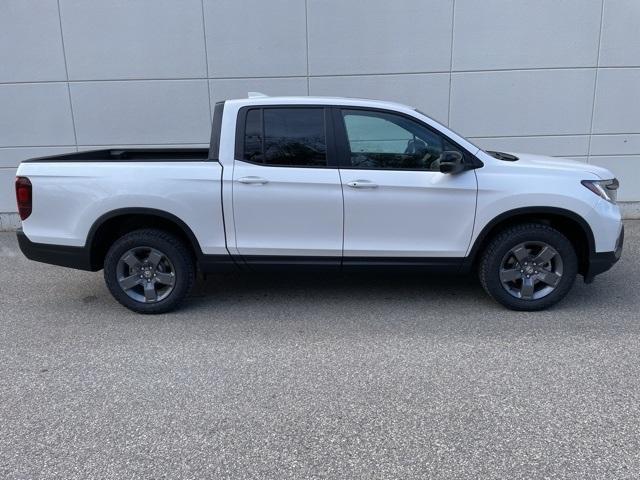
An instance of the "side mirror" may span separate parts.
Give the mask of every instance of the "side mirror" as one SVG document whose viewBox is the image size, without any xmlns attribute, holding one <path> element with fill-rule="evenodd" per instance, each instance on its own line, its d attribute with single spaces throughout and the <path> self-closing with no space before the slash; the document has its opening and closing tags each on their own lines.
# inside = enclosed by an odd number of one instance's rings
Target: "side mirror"
<svg viewBox="0 0 640 480">
<path fill-rule="evenodd" d="M 457 151 L 443 151 L 439 163 L 439 169 L 441 173 L 450 174 L 454 174 L 459 173 L 465 170 L 465 166 L 462 154 Z"/>
</svg>

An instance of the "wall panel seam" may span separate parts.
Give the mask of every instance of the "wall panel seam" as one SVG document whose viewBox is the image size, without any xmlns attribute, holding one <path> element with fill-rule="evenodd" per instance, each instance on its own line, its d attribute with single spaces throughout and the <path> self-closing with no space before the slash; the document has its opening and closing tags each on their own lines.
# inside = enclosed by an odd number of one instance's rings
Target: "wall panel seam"
<svg viewBox="0 0 640 480">
<path fill-rule="evenodd" d="M 449 126 L 451 121 L 451 108 L 452 86 L 453 59 L 454 49 L 455 22 L 455 10 L 456 0 L 452 0 L 452 14 L 451 27 L 450 50 L 449 75 L 448 109 L 447 118 L 447 126 Z"/>
<path fill-rule="evenodd" d="M 308 10 L 308 0 L 305 0 L 305 35 L 306 67 L 306 74 L 307 92 L 307 96 L 311 95 L 310 94 L 310 82 L 309 59 L 309 33 Z"/>
<path fill-rule="evenodd" d="M 77 144 L 78 144 L 75 120 L 71 91 L 70 86 L 68 69 L 65 43 L 64 39 L 63 26 L 61 15 L 61 11 L 60 0 L 57 0 L 57 4 L 59 24 L 60 30 L 62 47 L 63 51 L 63 58 L 65 66 L 66 80 L 67 91 L 68 95 L 73 132 L 76 151 L 77 151 Z"/>
<path fill-rule="evenodd" d="M 207 48 L 206 27 L 206 23 L 204 5 L 204 0 L 201 0 L 202 27 L 203 29 L 204 52 L 207 83 L 208 98 L 210 115 L 209 116 L 210 122 L 212 122 L 211 93 L 209 78 L 208 52 Z"/>
<path fill-rule="evenodd" d="M 600 26 L 598 38 L 598 44 L 596 62 L 596 67 L 593 90 L 592 103 L 588 148 L 587 154 L 588 154 L 587 162 L 590 163 L 591 153 L 591 146 L 593 134 L 595 111 L 598 81 L 598 74 L 599 66 L 602 35 L 604 19 L 605 0 L 602 0 L 601 7 L 601 11 Z"/>
<path fill-rule="evenodd" d="M 576 137 L 581 138 L 590 136 L 588 133 L 570 133 L 568 134 L 554 134 L 506 135 L 484 136 L 466 136 L 469 140 L 514 139 L 558 139 L 570 137 Z M 59 148 L 82 147 L 92 147 L 97 145 L 95 143 L 87 144 L 77 144 L 54 144 L 6 145 L 0 146 L 0 150 L 38 148 Z M 152 143 L 105 143 L 100 146 L 137 146 L 172 145 L 206 145 L 192 142 L 169 142 L 165 143 L 157 142 Z M 637 133 L 596 133 L 592 135 L 594 137 L 623 136 L 636 135 L 640 135 Z M 639 153 L 630 155 L 640 155 Z"/>
<path fill-rule="evenodd" d="M 522 69 L 504 69 L 466 70 L 454 71 L 444 70 L 400 72 L 359 73 L 345 74 L 323 74 L 309 75 L 308 78 L 374 77 L 372 76 L 398 76 L 421 75 L 439 75 L 448 74 L 455 75 L 481 73 L 502 73 L 536 71 L 561 71 L 598 70 L 616 69 L 621 70 L 639 70 L 640 66 L 610 67 L 601 66 L 599 67 L 546 67 Z M 307 75 L 281 75 L 277 76 L 236 76 L 226 77 L 220 76 L 198 77 L 163 78 L 151 78 L 147 77 L 133 78 L 76 79 L 67 81 L 59 80 L 25 81 L 9 82 L 0 82 L 0 86 L 9 85 L 64 83 L 118 82 L 167 81 L 221 80 L 271 79 L 307 78 Z"/>
</svg>

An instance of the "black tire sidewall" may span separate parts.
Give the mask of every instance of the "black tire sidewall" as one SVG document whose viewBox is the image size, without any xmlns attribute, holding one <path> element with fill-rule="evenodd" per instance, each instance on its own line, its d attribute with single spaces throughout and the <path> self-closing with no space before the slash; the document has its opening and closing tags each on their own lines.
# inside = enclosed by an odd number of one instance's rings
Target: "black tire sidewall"
<svg viewBox="0 0 640 480">
<path fill-rule="evenodd" d="M 195 275 L 193 261 L 188 251 L 182 242 L 173 236 L 163 231 L 149 229 L 135 231 L 128 233 L 115 242 L 107 252 L 104 263 L 104 276 L 106 284 L 114 298 L 124 306 L 138 313 L 163 313 L 174 309 L 183 301 L 191 289 Z M 117 277 L 117 263 L 125 252 L 135 247 L 151 247 L 163 253 L 171 262 L 175 271 L 175 285 L 173 291 L 163 300 L 152 303 L 138 302 L 127 295 L 119 285 Z"/>
<path fill-rule="evenodd" d="M 489 295 L 502 304 L 513 310 L 539 310 L 549 307 L 564 298 L 571 288 L 577 275 L 578 263 L 574 247 L 564 235 L 549 226 L 538 224 L 528 224 L 510 228 L 497 236 L 490 244 L 481 263 L 480 271 L 481 283 Z M 535 241 L 543 242 L 553 247 L 561 257 L 563 264 L 563 273 L 560 281 L 555 290 L 544 297 L 536 300 L 525 300 L 514 297 L 506 291 L 501 282 L 500 277 L 501 262 L 510 249 L 521 243 Z"/>
</svg>

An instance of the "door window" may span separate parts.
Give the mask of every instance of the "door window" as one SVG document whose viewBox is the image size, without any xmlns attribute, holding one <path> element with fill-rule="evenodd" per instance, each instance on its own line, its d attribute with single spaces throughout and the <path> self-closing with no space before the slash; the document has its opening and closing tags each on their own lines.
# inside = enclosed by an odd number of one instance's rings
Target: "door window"
<svg viewBox="0 0 640 480">
<path fill-rule="evenodd" d="M 261 109 L 250 109 L 246 114 L 244 148 L 244 159 L 251 162 L 277 166 L 308 166 L 321 167 L 327 165 L 326 152 L 326 138 L 324 112 L 324 108 L 265 108 Z"/>
<path fill-rule="evenodd" d="M 342 113 L 348 139 L 350 160 L 351 166 L 355 168 L 374 169 L 439 170 L 439 160 L 443 151 L 448 150 L 459 150 L 448 142 L 445 138 L 422 125 L 403 116 L 382 112 L 344 109 Z"/>
</svg>

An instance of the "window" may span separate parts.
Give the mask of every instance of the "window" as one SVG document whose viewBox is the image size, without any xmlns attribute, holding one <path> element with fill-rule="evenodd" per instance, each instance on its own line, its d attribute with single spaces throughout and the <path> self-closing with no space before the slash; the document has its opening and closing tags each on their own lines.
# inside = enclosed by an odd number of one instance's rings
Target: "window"
<svg viewBox="0 0 640 480">
<path fill-rule="evenodd" d="M 245 131 L 244 159 L 254 162 L 263 163 L 263 149 L 262 140 L 263 136 L 262 131 L 262 111 L 259 109 L 253 109 L 248 111 L 246 116 Z"/>
<path fill-rule="evenodd" d="M 265 108 L 248 110 L 245 123 L 244 159 L 253 162 L 267 165 L 288 166 L 326 166 L 326 140 L 324 122 L 324 108 Z"/>
<path fill-rule="evenodd" d="M 459 150 L 438 134 L 419 123 L 402 116 L 389 113 L 358 110 L 342 110 L 350 151 L 350 159 L 352 167 L 361 168 L 425 170 L 439 171 L 439 160 L 443 151 L 448 150 Z"/>
</svg>

